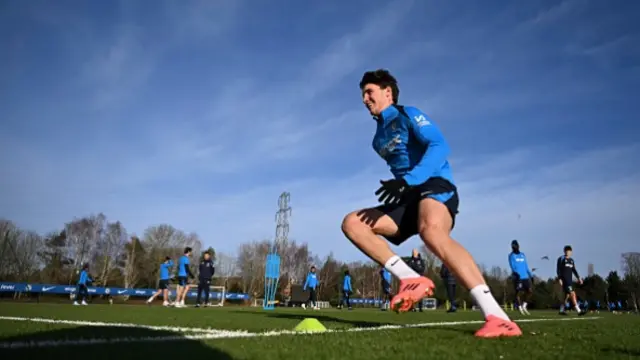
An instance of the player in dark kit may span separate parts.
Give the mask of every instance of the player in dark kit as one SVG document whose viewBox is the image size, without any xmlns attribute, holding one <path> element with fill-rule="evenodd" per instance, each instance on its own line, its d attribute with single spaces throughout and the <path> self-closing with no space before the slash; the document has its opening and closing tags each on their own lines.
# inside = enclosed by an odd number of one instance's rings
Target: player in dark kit
<svg viewBox="0 0 640 360">
<path fill-rule="evenodd" d="M 392 298 L 391 305 L 396 312 L 405 312 L 410 310 L 427 295 L 432 295 L 435 287 L 433 281 L 416 273 L 378 236 L 382 236 L 395 245 L 399 245 L 418 233 L 425 244 L 457 277 L 470 291 L 471 296 L 480 309 L 486 321 L 484 325 L 475 335 L 481 337 L 518 336 L 522 334 L 518 325 L 512 322 L 493 296 L 473 258 L 465 248 L 450 236 L 458 209 L 458 195 L 449 161 L 450 149 L 442 133 L 429 116 L 416 108 L 398 105 L 399 88 L 396 80 L 387 70 L 380 70 L 365 72 L 359 84 L 363 102 L 376 122 L 376 130 L 372 144 L 375 151 L 385 160 L 393 175 L 392 179 L 381 181 L 381 186 L 375 193 L 382 205 L 355 211 L 345 216 L 341 227 L 345 236 L 365 254 L 384 267 L 400 280 L 399 292 Z"/>
<path fill-rule="evenodd" d="M 423 275 L 425 271 L 425 262 L 422 258 L 420 253 L 417 249 L 413 249 L 411 258 L 409 258 L 407 262 L 410 268 L 420 275 Z M 423 302 L 422 300 L 418 302 L 418 310 L 423 313 Z M 416 311 L 415 307 L 412 311 Z"/>
<path fill-rule="evenodd" d="M 581 310 L 577 300 L 573 285 L 573 275 L 577 278 L 579 284 L 582 284 L 582 280 L 579 275 L 576 269 L 574 259 L 571 257 L 572 253 L 572 247 L 568 245 L 564 247 L 564 255 L 560 256 L 557 261 L 557 275 L 559 283 L 562 287 L 565 297 L 563 303 L 560 308 L 560 315 L 566 315 L 565 306 L 564 304 L 570 299 L 576 311 L 579 315 L 583 315 L 587 312 Z"/>
<path fill-rule="evenodd" d="M 212 277 L 214 276 L 215 270 L 213 263 L 211 259 L 211 255 L 208 251 L 204 253 L 203 258 L 199 266 L 199 282 L 197 294 L 197 298 L 195 307 L 200 307 L 202 294 L 204 293 L 204 307 L 208 306 L 209 302 L 210 288 Z"/>
</svg>

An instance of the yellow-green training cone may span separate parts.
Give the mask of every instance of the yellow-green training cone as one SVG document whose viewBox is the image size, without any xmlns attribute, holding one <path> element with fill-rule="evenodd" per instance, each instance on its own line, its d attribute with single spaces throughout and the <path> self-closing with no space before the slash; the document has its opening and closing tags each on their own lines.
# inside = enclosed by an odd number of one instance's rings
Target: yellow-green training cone
<svg viewBox="0 0 640 360">
<path fill-rule="evenodd" d="M 303 332 L 323 332 L 327 330 L 324 326 L 324 325 L 320 323 L 321 322 L 314 318 L 306 318 L 300 322 L 294 329 L 294 331 Z"/>
</svg>

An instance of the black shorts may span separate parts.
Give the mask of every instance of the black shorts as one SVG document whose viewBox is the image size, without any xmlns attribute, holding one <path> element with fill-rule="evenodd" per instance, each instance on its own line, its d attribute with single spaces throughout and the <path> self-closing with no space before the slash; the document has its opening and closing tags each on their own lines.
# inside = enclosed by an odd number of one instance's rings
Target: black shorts
<svg viewBox="0 0 640 360">
<path fill-rule="evenodd" d="M 568 281 L 566 280 L 562 280 L 562 284 L 563 292 L 566 294 L 570 294 L 575 291 L 573 284 L 574 283 L 570 280 Z"/>
<path fill-rule="evenodd" d="M 180 276 L 176 279 L 178 280 L 178 284 L 179 286 L 183 286 L 187 285 L 188 281 L 186 280 L 188 280 L 186 276 Z"/>
<path fill-rule="evenodd" d="M 525 292 L 529 292 L 531 289 L 531 280 L 529 279 L 522 279 L 520 280 L 516 280 L 515 283 L 515 288 L 516 292 L 525 291 Z"/>
<path fill-rule="evenodd" d="M 404 202 L 398 205 L 382 205 L 375 208 L 391 218 L 395 222 L 399 229 L 399 235 L 392 237 L 386 237 L 388 241 L 396 245 L 400 245 L 409 238 L 418 233 L 419 207 L 420 201 L 427 198 L 432 198 L 444 204 L 447 208 L 452 218 L 452 230 L 455 224 L 455 218 L 458 212 L 459 200 L 457 190 L 455 186 L 445 179 L 440 177 L 436 177 L 430 179 L 426 182 L 413 188 L 410 194 L 406 197 Z"/>
<path fill-rule="evenodd" d="M 170 280 L 160 280 L 158 284 L 158 289 L 163 290 L 168 289 L 169 281 Z"/>
</svg>

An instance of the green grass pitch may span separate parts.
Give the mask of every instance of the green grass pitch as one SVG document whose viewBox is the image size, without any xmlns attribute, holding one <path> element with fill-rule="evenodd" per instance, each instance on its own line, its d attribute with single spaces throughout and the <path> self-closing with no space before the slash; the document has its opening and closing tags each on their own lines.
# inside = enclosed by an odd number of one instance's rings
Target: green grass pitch
<svg viewBox="0 0 640 360">
<path fill-rule="evenodd" d="M 139 359 L 280 359 L 409 359 L 558 359 L 564 357 L 575 359 L 619 359 L 640 358 L 640 316 L 628 314 L 616 315 L 608 313 L 561 317 L 554 312 L 532 312 L 532 316 L 524 317 L 511 313 L 520 324 L 524 334 L 521 338 L 496 339 L 475 339 L 472 334 L 480 325 L 480 314 L 472 311 L 447 314 L 442 311 L 398 314 L 371 309 L 356 309 L 352 311 L 329 309 L 322 310 L 280 309 L 270 311 L 254 308 L 228 307 L 222 308 L 180 309 L 131 305 L 93 305 L 82 307 L 63 304 L 25 304 L 0 302 L 0 351 L 3 359 L 105 359 L 116 360 Z M 305 317 L 313 317 L 322 322 L 329 331 L 321 334 L 301 334 L 290 331 Z"/>
</svg>

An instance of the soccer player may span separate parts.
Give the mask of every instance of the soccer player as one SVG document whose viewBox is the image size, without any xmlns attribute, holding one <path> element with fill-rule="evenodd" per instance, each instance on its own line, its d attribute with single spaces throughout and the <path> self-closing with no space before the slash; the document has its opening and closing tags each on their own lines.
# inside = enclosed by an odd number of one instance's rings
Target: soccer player
<svg viewBox="0 0 640 360">
<path fill-rule="evenodd" d="M 377 236 L 381 235 L 397 246 L 418 233 L 426 245 L 457 277 L 470 291 L 471 296 L 480 308 L 486 321 L 483 327 L 475 335 L 479 337 L 517 336 L 523 334 L 518 326 L 512 322 L 493 296 L 473 258 L 465 248 L 450 237 L 458 210 L 458 196 L 448 159 L 450 149 L 441 132 L 431 119 L 418 108 L 398 105 L 399 89 L 395 78 L 386 69 L 365 72 L 359 84 L 363 102 L 375 120 L 377 129 L 372 144 L 374 149 L 388 164 L 393 175 L 393 179 L 381 181 L 381 186 L 376 192 L 382 205 L 376 207 L 355 211 L 344 217 L 342 229 L 347 238 L 364 253 L 387 269 L 400 280 L 399 293 L 391 299 L 394 311 L 403 312 L 412 309 L 414 303 L 433 293 L 434 285 L 433 281 L 416 273 L 394 253 L 386 242 Z"/>
<path fill-rule="evenodd" d="M 338 308 L 341 309 L 345 303 L 348 309 L 348 310 L 352 310 L 352 308 L 350 302 L 350 296 L 352 292 L 351 277 L 348 269 L 344 271 L 344 276 L 342 290 L 342 294 L 343 294 L 341 302 Z"/>
<path fill-rule="evenodd" d="M 518 240 L 513 240 L 511 243 L 512 252 L 508 256 L 510 268 L 512 272 L 512 278 L 514 283 L 516 295 L 516 303 L 518 304 L 518 308 L 521 314 L 526 315 L 530 315 L 527 308 L 528 304 L 532 295 L 532 274 L 528 265 L 526 257 L 524 253 L 520 251 Z"/>
<path fill-rule="evenodd" d="M 93 280 L 89 273 L 89 264 L 85 263 L 82 268 L 77 285 L 77 289 L 76 293 L 77 293 L 76 299 L 72 305 L 85 305 L 83 306 L 89 305 L 85 302 L 88 295 L 88 286 Z M 82 302 L 78 303 L 78 301 L 79 300 Z"/>
<path fill-rule="evenodd" d="M 409 267 L 413 270 L 419 275 L 423 275 L 425 271 L 425 263 L 421 256 L 421 255 L 417 248 L 412 250 L 412 255 L 408 262 Z M 423 302 L 422 300 L 418 302 L 418 308 L 420 312 L 423 312 Z M 413 310 L 415 311 L 415 307 Z"/>
<path fill-rule="evenodd" d="M 155 299 L 155 298 L 161 294 L 163 295 L 163 306 L 170 306 L 171 304 L 168 299 L 169 291 L 168 287 L 170 278 L 170 269 L 173 265 L 173 262 L 168 255 L 160 265 L 160 275 L 157 292 L 152 295 L 146 302 L 150 305 Z"/>
<path fill-rule="evenodd" d="M 443 263 L 440 270 L 440 275 L 443 281 L 446 285 L 446 290 L 448 298 L 450 303 L 450 307 L 447 311 L 447 313 L 455 313 L 457 310 L 456 297 L 456 282 L 455 277 Z"/>
<path fill-rule="evenodd" d="M 211 259 L 211 255 L 208 251 L 204 253 L 203 258 L 199 266 L 199 281 L 197 297 L 196 303 L 195 307 L 200 307 L 201 296 L 204 291 L 204 304 L 205 308 L 209 304 L 210 286 L 213 275 L 214 277 L 215 269 L 213 263 Z"/>
<path fill-rule="evenodd" d="M 568 245 L 564 247 L 564 255 L 560 256 L 557 261 L 557 275 L 559 283 L 562 287 L 565 297 L 564 302 L 568 302 L 570 299 L 576 311 L 579 315 L 583 315 L 587 313 L 582 311 L 577 301 L 576 295 L 573 286 L 573 275 L 577 278 L 579 284 L 582 284 L 582 280 L 579 275 L 575 267 L 574 259 L 571 257 L 572 253 L 572 247 Z M 565 305 L 562 305 L 560 309 L 560 315 L 566 315 Z"/>
<path fill-rule="evenodd" d="M 309 298 L 308 302 L 313 309 L 318 310 L 316 293 L 316 289 L 318 285 L 318 283 L 315 266 L 311 266 L 310 270 L 307 276 L 305 283 L 303 287 L 303 291 L 309 290 Z"/>
<path fill-rule="evenodd" d="M 382 292 L 383 292 L 383 301 L 381 304 L 381 310 L 385 311 L 390 307 L 391 297 L 392 297 L 391 284 L 392 279 L 391 274 L 385 267 L 381 267 L 380 272 Z M 405 262 L 402 259 L 401 261 Z"/>
<path fill-rule="evenodd" d="M 175 307 L 185 307 L 184 301 L 188 292 L 190 287 L 188 283 L 188 278 L 192 279 L 195 277 L 191 271 L 189 266 L 190 264 L 189 258 L 192 254 L 192 250 L 191 247 L 186 247 L 183 254 L 180 258 L 178 264 L 178 275 L 177 279 L 178 281 L 178 285 L 176 291 L 176 296 Z"/>
</svg>

